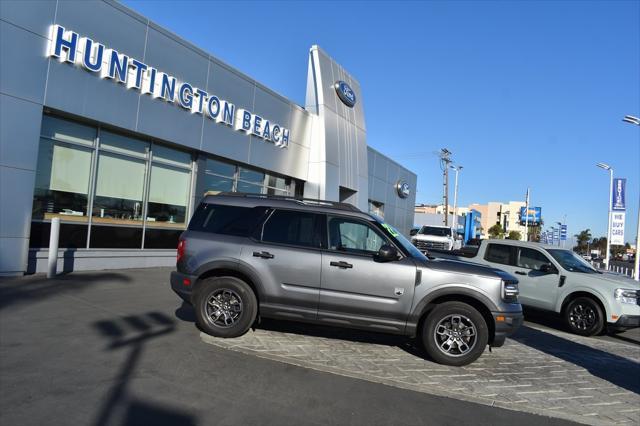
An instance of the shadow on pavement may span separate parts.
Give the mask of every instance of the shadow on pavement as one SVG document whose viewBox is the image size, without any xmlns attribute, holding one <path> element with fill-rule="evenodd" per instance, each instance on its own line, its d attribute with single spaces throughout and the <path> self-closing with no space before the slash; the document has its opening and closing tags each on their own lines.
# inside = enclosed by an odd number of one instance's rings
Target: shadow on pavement
<svg viewBox="0 0 640 426">
<path fill-rule="evenodd" d="M 561 359 L 583 368 L 593 375 L 634 393 L 640 394 L 640 365 L 632 360 L 607 352 L 597 349 L 548 333 L 525 326 L 522 326 L 511 339 L 537 350 Z"/>
<path fill-rule="evenodd" d="M 149 312 L 145 314 L 124 317 L 113 320 L 105 320 L 96 322 L 92 325 L 102 335 L 109 340 L 105 350 L 115 350 L 129 347 L 130 351 L 115 380 L 114 384 L 109 391 L 105 402 L 99 411 L 94 422 L 95 426 L 103 426 L 109 424 L 136 425 L 172 425 L 176 424 L 189 426 L 196 424 L 195 417 L 183 411 L 141 400 L 130 395 L 127 390 L 128 384 L 135 371 L 142 354 L 145 343 L 151 339 L 169 334 L 175 331 L 175 321 L 161 312 Z M 122 418 L 113 420 L 117 416 Z"/>
<path fill-rule="evenodd" d="M 37 301 L 52 296 L 58 296 L 65 293 L 71 292 L 75 292 L 88 286 L 95 285 L 99 282 L 108 281 L 128 282 L 132 281 L 131 277 L 121 273 L 111 272 L 97 272 L 95 273 L 89 273 L 60 275 L 53 279 L 47 279 L 45 275 L 41 275 L 28 277 L 22 277 L 15 279 L 3 279 L 0 283 L 0 309 L 17 304 Z"/>
</svg>

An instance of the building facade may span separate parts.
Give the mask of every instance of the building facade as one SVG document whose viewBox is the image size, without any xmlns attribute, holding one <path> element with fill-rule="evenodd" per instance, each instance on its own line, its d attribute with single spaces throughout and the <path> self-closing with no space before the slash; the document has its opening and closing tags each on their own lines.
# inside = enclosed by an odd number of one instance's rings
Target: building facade
<svg viewBox="0 0 640 426">
<path fill-rule="evenodd" d="M 177 242 L 201 196 L 208 191 L 232 191 L 325 199 L 350 203 L 363 210 L 374 212 L 406 234 L 413 223 L 416 175 L 367 145 L 363 99 L 359 82 L 317 45 L 310 49 L 305 106 L 300 106 L 115 1 L 88 2 L 57 1 L 2 1 L 0 10 L 0 274 L 17 274 L 44 270 L 51 219 L 61 219 L 59 269 L 72 270 L 172 265 Z"/>
<path fill-rule="evenodd" d="M 512 231 L 519 232 L 523 241 L 525 240 L 525 226 L 520 225 L 520 209 L 527 204 L 523 201 L 511 201 L 507 203 L 491 202 L 484 204 L 471 204 L 468 208 L 479 212 L 481 217 L 482 234 L 482 238 L 489 238 L 488 230 L 495 224 L 500 224 L 507 234 Z"/>
</svg>

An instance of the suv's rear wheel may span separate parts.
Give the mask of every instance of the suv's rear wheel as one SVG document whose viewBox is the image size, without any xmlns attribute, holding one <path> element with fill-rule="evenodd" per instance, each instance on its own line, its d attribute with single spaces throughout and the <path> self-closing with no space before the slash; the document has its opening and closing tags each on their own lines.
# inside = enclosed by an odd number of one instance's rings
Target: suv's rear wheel
<svg viewBox="0 0 640 426">
<path fill-rule="evenodd" d="M 589 297 L 578 297 L 569 303 L 566 308 L 564 314 L 564 318 L 569 330 L 573 333 L 584 336 L 592 336 L 601 333 L 604 327 L 604 316 L 602 310 L 597 302 L 593 299 Z"/>
<path fill-rule="evenodd" d="M 233 277 L 212 277 L 204 280 L 197 289 L 195 299 L 195 307 L 197 323 L 200 328 L 208 334 L 218 337 L 236 337 L 246 333 L 255 320 L 257 313 L 257 301 L 254 293 L 249 285 L 240 279 Z"/>
<path fill-rule="evenodd" d="M 437 362 L 445 365 L 460 366 L 469 364 L 476 360 L 483 352 L 488 342 L 489 332 L 484 317 L 473 307 L 463 302 L 446 302 L 437 306 L 428 314 L 422 329 L 422 341 L 425 349 L 431 358 Z"/>
</svg>

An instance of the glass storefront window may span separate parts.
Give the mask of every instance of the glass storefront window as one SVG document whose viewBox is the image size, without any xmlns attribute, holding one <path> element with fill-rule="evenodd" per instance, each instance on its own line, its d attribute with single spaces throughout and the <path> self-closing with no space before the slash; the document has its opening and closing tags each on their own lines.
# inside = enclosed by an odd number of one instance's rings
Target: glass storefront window
<svg viewBox="0 0 640 426">
<path fill-rule="evenodd" d="M 226 163 L 208 158 L 207 157 L 205 165 L 205 169 L 206 173 L 211 173 L 232 178 L 234 177 L 235 173 L 236 165 Z"/>
<path fill-rule="evenodd" d="M 103 223 L 123 225 L 140 225 L 142 221 L 143 207 L 143 191 L 145 176 L 145 161 L 126 157 L 115 154 L 100 152 L 98 161 L 97 178 L 92 216 L 93 223 Z"/>
<path fill-rule="evenodd" d="M 178 166 L 191 167 L 191 154 L 187 152 L 184 152 L 169 148 L 161 145 L 153 144 L 152 148 L 153 156 L 154 160 L 158 159 L 164 162 L 176 165 Z"/>
<path fill-rule="evenodd" d="M 134 139 L 116 134 L 106 131 L 101 131 L 100 136 L 100 146 L 115 152 L 140 157 L 146 156 L 149 144 L 136 139 Z"/>
<path fill-rule="evenodd" d="M 231 192 L 233 189 L 233 178 L 229 178 L 215 175 L 205 174 L 204 176 L 205 182 L 205 186 L 204 184 L 205 191 L 218 192 Z"/>
<path fill-rule="evenodd" d="M 30 247 L 46 247 L 51 218 L 58 217 L 63 221 L 60 240 L 61 247 L 90 248 L 175 248 L 178 237 L 189 221 L 189 205 L 191 194 L 193 154 L 98 128 L 47 115 L 43 117 L 33 204 L 33 218 Z M 206 191 L 228 192 L 235 191 L 254 194 L 301 195 L 304 184 L 290 178 L 277 176 L 212 158 L 206 158 L 199 177 Z"/>
<path fill-rule="evenodd" d="M 376 201 L 370 200 L 369 201 L 369 213 L 371 213 L 381 218 L 384 218 L 384 204 Z"/>
<path fill-rule="evenodd" d="M 147 226 L 155 227 L 160 226 L 174 228 L 184 228 L 187 220 L 187 211 L 188 201 L 190 194 L 190 171 L 164 165 L 153 163 L 151 171 L 151 179 L 149 193 L 147 217 Z"/>
<path fill-rule="evenodd" d="M 267 181 L 267 186 L 282 190 L 286 190 L 286 182 L 284 178 L 271 175 L 269 175 Z"/>
<path fill-rule="evenodd" d="M 237 181 L 237 192 L 246 193 L 256 194 L 260 194 L 263 193 L 263 187 L 261 184 L 259 185 L 241 181 Z"/>
<path fill-rule="evenodd" d="M 88 196 L 92 154 L 92 150 L 87 148 L 45 139 L 41 139 L 38 157 L 33 207 L 33 219 L 48 220 L 54 217 L 60 217 L 62 221 L 87 222 Z"/>
<path fill-rule="evenodd" d="M 41 134 L 44 137 L 66 142 L 81 144 L 89 146 L 94 146 L 96 135 L 96 128 L 87 126 L 50 116 L 44 116 L 43 118 Z"/>
<path fill-rule="evenodd" d="M 258 184 L 258 185 L 262 186 L 264 182 L 264 178 L 265 174 L 261 172 L 243 168 L 239 169 L 238 179 L 242 181 Z"/>
</svg>

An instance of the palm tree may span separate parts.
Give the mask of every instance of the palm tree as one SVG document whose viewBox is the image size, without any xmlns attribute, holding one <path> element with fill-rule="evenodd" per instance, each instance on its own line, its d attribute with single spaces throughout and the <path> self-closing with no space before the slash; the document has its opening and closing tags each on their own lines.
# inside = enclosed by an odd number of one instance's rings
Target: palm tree
<svg viewBox="0 0 640 426">
<path fill-rule="evenodd" d="M 590 229 L 586 229 L 577 234 L 574 235 L 577 241 L 577 247 L 578 251 L 583 252 L 584 252 L 589 241 L 591 241 L 592 237 L 591 232 L 590 234 Z"/>
</svg>

